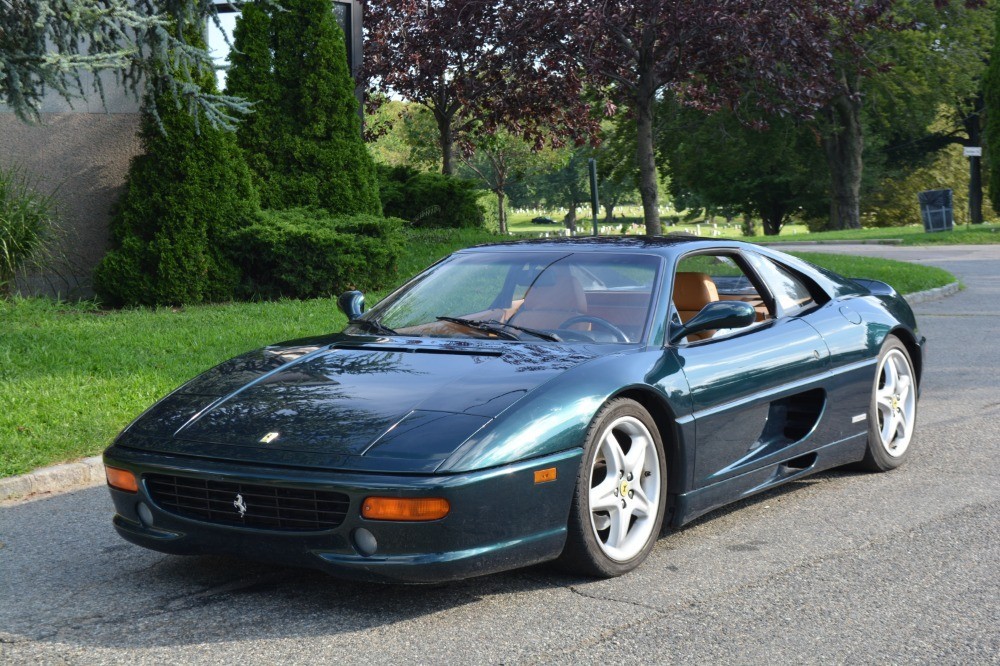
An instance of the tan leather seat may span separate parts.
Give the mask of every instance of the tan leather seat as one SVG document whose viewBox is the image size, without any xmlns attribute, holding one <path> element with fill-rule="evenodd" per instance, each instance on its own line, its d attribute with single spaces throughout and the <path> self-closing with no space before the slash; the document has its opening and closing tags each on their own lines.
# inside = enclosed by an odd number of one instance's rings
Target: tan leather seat
<svg viewBox="0 0 1000 666">
<path fill-rule="evenodd" d="M 526 293 L 522 305 L 509 321 L 522 326 L 541 329 L 555 329 L 567 319 L 587 312 L 586 298 L 581 285 L 570 271 L 569 267 L 556 265 L 544 271 Z"/>
<path fill-rule="evenodd" d="M 720 300 L 716 286 L 710 277 L 706 274 L 698 272 L 678 272 L 675 277 L 673 300 L 679 314 L 681 321 L 685 323 L 703 309 L 707 304 Z M 714 331 L 707 331 L 687 336 L 689 341 L 705 339 L 711 337 Z"/>
</svg>

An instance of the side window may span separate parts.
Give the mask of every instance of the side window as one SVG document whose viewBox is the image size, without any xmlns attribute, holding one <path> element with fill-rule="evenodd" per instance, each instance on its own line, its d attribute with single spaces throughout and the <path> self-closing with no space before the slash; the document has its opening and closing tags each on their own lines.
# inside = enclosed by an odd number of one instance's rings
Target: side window
<svg viewBox="0 0 1000 666">
<path fill-rule="evenodd" d="M 804 281 L 785 268 L 769 259 L 755 253 L 746 253 L 754 269 L 760 273 L 762 279 L 766 283 L 785 316 L 792 316 L 812 307 L 817 304 L 812 292 Z"/>
<path fill-rule="evenodd" d="M 685 256 L 680 260 L 674 278 L 673 301 L 676 313 L 681 322 L 686 322 L 699 312 L 708 303 L 723 300 L 737 300 L 750 303 L 756 309 L 758 323 L 771 318 L 773 314 L 752 280 L 732 257 L 722 254 L 698 254 Z M 688 337 L 688 343 L 729 334 L 728 329 L 694 334 Z"/>
</svg>

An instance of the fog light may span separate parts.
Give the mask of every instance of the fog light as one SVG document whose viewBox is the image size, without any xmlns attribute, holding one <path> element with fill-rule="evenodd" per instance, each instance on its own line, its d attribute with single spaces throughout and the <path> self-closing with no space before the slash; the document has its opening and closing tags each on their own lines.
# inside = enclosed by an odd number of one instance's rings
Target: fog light
<svg viewBox="0 0 1000 666">
<path fill-rule="evenodd" d="M 378 546 L 377 541 L 373 534 L 368 530 L 364 528 L 359 528 L 353 531 L 354 544 L 359 553 L 365 556 L 373 555 L 376 551 Z"/>
<path fill-rule="evenodd" d="M 142 524 L 146 527 L 152 526 L 154 518 L 150 508 L 143 502 L 139 502 L 136 507 L 137 513 Z"/>
</svg>

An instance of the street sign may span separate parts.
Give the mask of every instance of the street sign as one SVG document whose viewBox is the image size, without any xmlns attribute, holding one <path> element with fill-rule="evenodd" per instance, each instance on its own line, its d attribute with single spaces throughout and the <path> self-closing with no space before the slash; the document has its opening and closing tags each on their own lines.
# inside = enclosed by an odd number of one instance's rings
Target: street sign
<svg viewBox="0 0 1000 666">
<path fill-rule="evenodd" d="M 982 147 L 977 146 L 975 147 L 964 147 L 963 152 L 966 157 L 982 157 Z"/>
</svg>

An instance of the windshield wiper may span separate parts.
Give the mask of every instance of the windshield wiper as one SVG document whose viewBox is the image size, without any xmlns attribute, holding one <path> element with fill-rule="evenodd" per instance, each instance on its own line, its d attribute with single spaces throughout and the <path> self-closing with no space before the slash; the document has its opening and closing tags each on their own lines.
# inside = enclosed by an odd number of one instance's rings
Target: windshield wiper
<svg viewBox="0 0 1000 666">
<path fill-rule="evenodd" d="M 558 342 L 562 342 L 562 339 L 556 334 L 548 332 L 494 320 L 490 320 L 488 323 L 511 328 L 524 332 L 549 341 Z"/>
<path fill-rule="evenodd" d="M 376 319 L 369 320 L 361 319 L 356 319 L 349 322 L 349 324 L 359 326 L 367 329 L 373 332 L 385 335 L 399 335 L 396 331 L 383 325 Z"/>
<path fill-rule="evenodd" d="M 519 338 L 511 333 L 489 322 L 469 319 L 444 316 L 437 316 L 436 320 L 445 321 L 461 325 L 474 329 L 490 333 L 507 340 L 519 340 Z"/>
<path fill-rule="evenodd" d="M 560 338 L 553 334 L 529 328 L 502 322 L 495 320 L 476 320 L 443 316 L 438 316 L 436 319 L 467 326 L 467 327 L 491 333 L 508 340 L 517 340 L 521 339 L 504 329 L 511 328 L 522 331 L 548 341 L 561 342 Z"/>
</svg>

